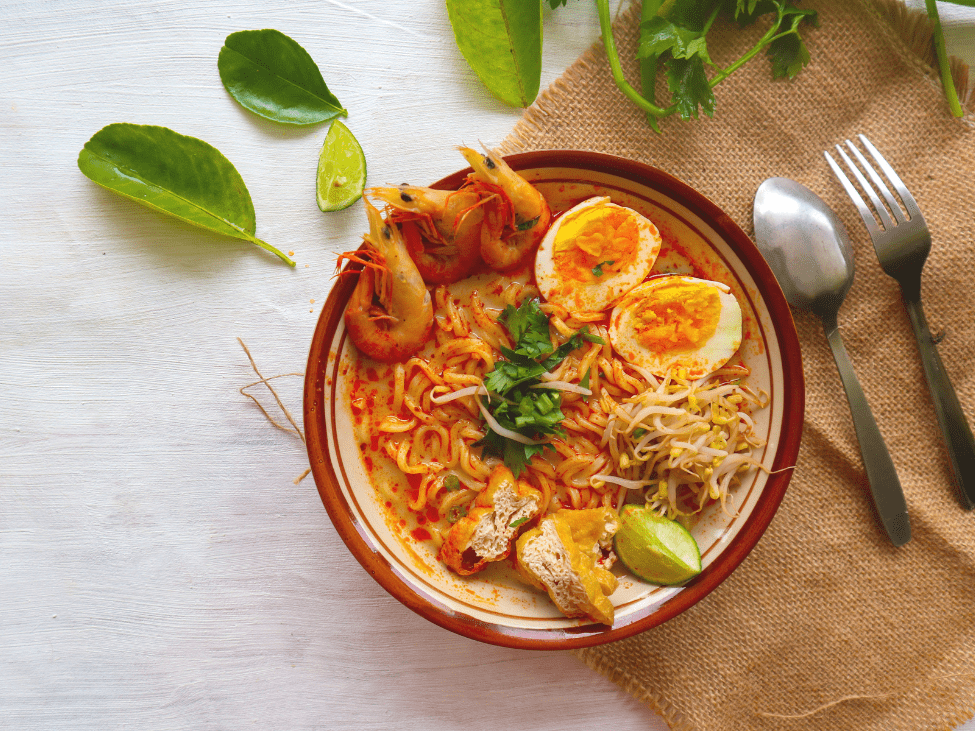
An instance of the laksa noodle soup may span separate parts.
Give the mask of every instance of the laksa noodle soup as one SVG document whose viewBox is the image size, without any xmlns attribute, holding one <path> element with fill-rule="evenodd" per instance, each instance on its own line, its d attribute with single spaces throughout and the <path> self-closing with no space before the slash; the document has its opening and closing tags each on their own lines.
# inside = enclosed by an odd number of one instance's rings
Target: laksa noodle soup
<svg viewBox="0 0 975 731">
<path fill-rule="evenodd" d="M 460 578 L 503 570 L 549 598 L 564 616 L 610 625 L 614 622 L 613 594 L 622 576 L 660 584 L 681 584 L 701 571 L 700 553 L 688 530 L 707 507 L 735 514 L 734 489 L 760 466 L 752 452 L 764 444 L 755 434 L 753 415 L 768 404 L 767 394 L 752 389 L 739 349 L 749 330 L 727 271 L 704 251 L 688 251 L 671 233 L 663 237 L 656 223 L 588 185 L 532 186 L 495 154 L 460 148 L 473 170 L 459 190 L 445 191 L 406 185 L 366 190 L 369 231 L 362 247 L 339 258 L 355 263 L 343 275 L 359 277 L 343 318 L 358 355 L 350 367 L 349 405 L 365 469 L 405 542 L 428 546 L 445 568 Z"/>
</svg>

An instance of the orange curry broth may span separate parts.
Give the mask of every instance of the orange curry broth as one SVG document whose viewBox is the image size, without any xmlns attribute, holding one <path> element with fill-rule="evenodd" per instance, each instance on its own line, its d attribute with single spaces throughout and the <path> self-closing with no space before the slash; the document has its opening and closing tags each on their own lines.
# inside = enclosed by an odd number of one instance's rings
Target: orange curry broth
<svg viewBox="0 0 975 731">
<path fill-rule="evenodd" d="M 384 508 L 384 517 L 392 533 L 409 542 L 433 542 L 438 549 L 433 526 L 445 531 L 450 526 L 434 506 L 426 505 L 419 513 L 408 510 L 408 502 L 417 498 L 422 475 L 404 475 L 381 446 L 378 426 L 386 415 L 393 415 L 394 364 L 379 363 L 359 355 L 344 372 L 348 382 L 349 406 L 363 464 Z M 757 354 L 764 351 L 755 316 L 739 284 L 725 264 L 698 234 L 669 212 L 619 191 L 587 184 L 543 183 L 536 184 L 551 206 L 554 218 L 589 197 L 611 195 L 615 203 L 637 209 L 655 224 L 662 238 L 661 250 L 648 278 L 664 274 L 681 274 L 724 283 L 730 286 L 742 307 L 743 323 L 742 348 L 751 347 Z M 405 406 L 395 416 L 407 420 L 413 417 Z M 482 297 L 500 294 L 501 286 L 493 292 L 480 292 Z M 469 303 L 459 297 L 461 308 Z M 737 354 L 730 363 L 741 362 Z M 608 327 L 610 310 L 604 323 Z M 535 279 L 529 271 L 530 282 Z"/>
</svg>

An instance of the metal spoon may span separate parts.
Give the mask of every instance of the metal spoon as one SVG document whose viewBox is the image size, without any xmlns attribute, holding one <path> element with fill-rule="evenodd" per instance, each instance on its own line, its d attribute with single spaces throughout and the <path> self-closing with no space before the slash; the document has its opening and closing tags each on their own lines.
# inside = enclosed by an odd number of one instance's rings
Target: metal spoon
<svg viewBox="0 0 975 731">
<path fill-rule="evenodd" d="M 854 279 L 854 262 L 852 248 L 844 224 L 819 197 L 803 185 L 785 178 L 770 178 L 762 183 L 755 196 L 753 217 L 757 244 L 773 271 L 790 305 L 810 310 L 821 318 L 848 399 L 869 485 L 879 516 L 888 535 L 895 546 L 901 546 L 911 539 L 911 531 L 905 498 L 888 450 L 852 366 L 838 330 L 837 314 Z"/>
</svg>

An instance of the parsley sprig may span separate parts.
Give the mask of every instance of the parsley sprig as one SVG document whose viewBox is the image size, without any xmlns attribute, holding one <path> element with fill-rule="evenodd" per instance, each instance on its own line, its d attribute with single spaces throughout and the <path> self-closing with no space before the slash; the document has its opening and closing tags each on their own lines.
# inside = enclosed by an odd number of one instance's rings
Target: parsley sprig
<svg viewBox="0 0 975 731">
<path fill-rule="evenodd" d="M 645 111 L 651 128 L 659 132 L 658 120 L 676 113 L 683 120 L 697 118 L 700 110 L 710 117 L 715 109 L 714 87 L 750 60 L 764 51 L 771 61 L 773 78 L 794 77 L 809 63 L 810 55 L 800 34 L 802 26 L 819 24 L 816 11 L 797 7 L 787 0 L 643 0 L 640 42 L 637 56 L 640 61 L 642 93 L 629 84 L 624 77 L 613 37 L 608 0 L 596 0 L 602 35 L 614 80 L 624 95 Z M 713 62 L 708 53 L 707 34 L 720 14 L 724 14 L 743 26 L 754 23 L 765 16 L 771 16 L 771 25 L 754 46 L 731 64 L 722 67 Z M 670 104 L 662 105 L 656 101 L 656 82 L 659 71 L 664 74 L 671 97 Z"/>
<path fill-rule="evenodd" d="M 561 394 L 558 390 L 536 387 L 543 383 L 541 376 L 556 367 L 572 352 L 588 341 L 602 343 L 602 339 L 581 330 L 560 346 L 553 349 L 549 331 L 549 318 L 540 308 L 537 300 L 528 300 L 519 307 L 507 306 L 500 318 L 516 343 L 515 349 L 500 348 L 505 360 L 499 360 L 483 382 L 490 394 L 482 398 L 482 403 L 501 426 L 534 440 L 565 435 L 561 425 L 564 415 L 561 409 Z M 516 477 L 527 467 L 533 456 L 553 447 L 551 443 L 525 444 L 507 438 L 488 427 L 485 437 L 477 442 L 486 452 L 500 457 Z"/>
</svg>

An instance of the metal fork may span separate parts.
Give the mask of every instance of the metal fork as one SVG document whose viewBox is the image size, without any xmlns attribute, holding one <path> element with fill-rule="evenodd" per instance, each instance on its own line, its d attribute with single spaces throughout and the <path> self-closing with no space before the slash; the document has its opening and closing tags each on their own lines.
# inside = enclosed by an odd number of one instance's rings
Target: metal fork
<svg viewBox="0 0 975 731">
<path fill-rule="evenodd" d="M 858 210 L 867 228 L 883 270 L 898 282 L 915 334 L 938 421 L 944 436 L 963 505 L 970 510 L 975 508 L 975 439 L 935 346 L 921 304 L 920 290 L 922 269 L 931 247 L 931 238 L 923 216 L 915 200 L 898 175 L 867 138 L 861 134 L 859 139 L 899 196 L 904 210 L 875 169 L 853 143 L 846 139 L 846 146 L 860 164 L 858 168 L 842 146 L 836 145 L 837 152 L 872 204 L 872 210 L 828 151 L 824 153 L 830 166 Z M 875 191 L 879 191 L 886 202 L 885 206 Z M 860 168 L 867 173 L 873 186 L 863 175 Z"/>
</svg>

